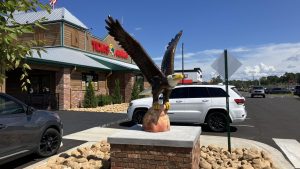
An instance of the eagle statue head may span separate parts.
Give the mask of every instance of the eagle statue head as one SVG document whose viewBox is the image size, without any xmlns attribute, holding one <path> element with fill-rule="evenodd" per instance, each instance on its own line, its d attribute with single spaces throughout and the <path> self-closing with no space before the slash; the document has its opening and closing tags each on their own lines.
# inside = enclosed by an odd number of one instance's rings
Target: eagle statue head
<svg viewBox="0 0 300 169">
<path fill-rule="evenodd" d="M 173 88 L 181 81 L 179 80 L 181 80 L 185 77 L 181 74 L 179 73 L 175 73 L 171 75 L 169 75 L 167 76 L 167 80 L 170 87 Z"/>
</svg>

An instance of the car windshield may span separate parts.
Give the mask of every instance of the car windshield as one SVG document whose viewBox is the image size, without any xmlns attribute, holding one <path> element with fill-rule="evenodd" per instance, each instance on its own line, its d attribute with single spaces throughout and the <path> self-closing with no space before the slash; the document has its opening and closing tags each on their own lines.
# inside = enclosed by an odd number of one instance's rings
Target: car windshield
<svg viewBox="0 0 300 169">
<path fill-rule="evenodd" d="M 262 90 L 264 88 L 262 87 L 253 87 L 253 89 L 257 89 Z"/>
</svg>

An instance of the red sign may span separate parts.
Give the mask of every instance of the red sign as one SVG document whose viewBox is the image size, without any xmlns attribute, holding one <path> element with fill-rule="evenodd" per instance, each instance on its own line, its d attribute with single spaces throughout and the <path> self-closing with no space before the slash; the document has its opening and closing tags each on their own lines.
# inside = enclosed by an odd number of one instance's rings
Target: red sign
<svg viewBox="0 0 300 169">
<path fill-rule="evenodd" d="M 92 40 L 92 47 L 94 51 L 106 54 L 107 56 L 109 53 L 109 46 L 107 45 L 94 40 Z"/>
<path fill-rule="evenodd" d="M 115 50 L 115 51 L 112 49 L 114 48 L 110 49 L 109 45 L 103 43 L 97 42 L 99 41 L 92 40 L 92 46 L 93 50 L 97 52 L 106 54 L 107 55 L 109 54 L 111 50 L 113 51 L 114 51 L 114 55 L 114 56 L 125 59 L 128 59 L 129 56 L 126 51 L 122 50 Z"/>
<path fill-rule="evenodd" d="M 128 59 L 128 55 L 127 52 L 126 52 L 123 50 L 116 50 L 115 52 L 115 56 L 125 59 Z"/>
</svg>

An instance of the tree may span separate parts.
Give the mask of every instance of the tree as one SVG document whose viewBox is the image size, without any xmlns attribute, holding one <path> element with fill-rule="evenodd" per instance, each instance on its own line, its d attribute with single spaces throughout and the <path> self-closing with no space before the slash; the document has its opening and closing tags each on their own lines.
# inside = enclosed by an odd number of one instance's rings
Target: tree
<svg viewBox="0 0 300 169">
<path fill-rule="evenodd" d="M 140 88 L 139 90 L 140 87 L 137 80 L 136 82 L 135 80 L 131 95 L 131 100 L 134 100 L 139 98 Z"/>
<path fill-rule="evenodd" d="M 91 81 L 89 81 L 86 90 L 84 97 L 83 107 L 86 108 L 93 108 L 97 107 L 98 103 L 97 104 L 97 99 L 95 95 L 94 89 Z"/>
<path fill-rule="evenodd" d="M 218 84 L 223 82 L 223 80 L 222 80 L 220 75 L 216 76 L 218 77 L 213 77 L 211 80 L 211 84 Z"/>
<path fill-rule="evenodd" d="M 18 41 L 18 37 L 22 36 L 24 34 L 34 34 L 34 27 L 45 29 L 41 24 L 42 21 L 45 21 L 45 18 L 40 18 L 42 19 L 36 21 L 32 24 L 21 24 L 16 21 L 13 14 L 15 12 L 24 12 L 37 11 L 37 9 L 41 9 L 46 10 L 50 12 L 51 7 L 47 4 L 43 4 L 37 0 L 2 0 L 0 4 L 0 69 L 0 85 L 6 77 L 5 76 L 5 72 L 11 70 L 18 68 L 21 68 L 23 72 L 20 78 L 22 82 L 21 84 L 22 90 L 27 90 L 26 85 L 30 82 L 28 78 L 28 72 L 31 68 L 26 62 L 26 57 L 32 57 L 34 49 L 40 57 L 40 52 L 44 49 L 40 47 L 36 47 L 38 44 L 38 42 L 34 40 L 24 42 Z"/>
<path fill-rule="evenodd" d="M 115 82 L 115 86 L 114 91 L 112 97 L 113 104 L 118 104 L 122 103 L 122 98 L 120 90 L 120 84 L 119 79 L 116 79 Z"/>
</svg>

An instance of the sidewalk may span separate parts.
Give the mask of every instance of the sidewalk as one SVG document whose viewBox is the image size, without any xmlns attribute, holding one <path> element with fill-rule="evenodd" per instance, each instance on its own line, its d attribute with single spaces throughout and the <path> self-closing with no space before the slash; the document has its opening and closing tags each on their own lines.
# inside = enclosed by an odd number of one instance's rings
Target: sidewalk
<svg viewBox="0 0 300 169">
<path fill-rule="evenodd" d="M 276 166 L 280 169 L 293 169 L 294 167 L 288 162 L 280 151 L 266 144 L 259 142 L 256 141 L 232 137 L 231 140 L 231 144 L 233 148 L 239 147 L 242 148 L 251 148 L 251 147 L 266 151 L 271 157 Z M 63 137 L 67 139 L 82 140 L 88 141 L 88 142 L 77 147 L 84 146 L 89 146 L 100 140 L 107 139 L 107 137 L 115 133 L 120 132 L 123 130 L 129 130 L 127 129 L 104 128 L 100 127 L 96 127 L 89 129 L 76 133 L 65 136 Z M 216 146 L 227 148 L 227 137 L 201 135 L 200 138 L 200 142 L 201 146 L 205 146 L 213 144 L 214 145 L 218 145 Z M 39 162 L 33 165 L 27 167 L 24 169 L 31 169 L 46 163 L 48 159 Z M 78 148 L 76 147 L 75 147 L 70 150 L 67 151 L 73 151 L 71 150 Z"/>
</svg>

